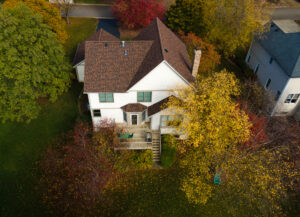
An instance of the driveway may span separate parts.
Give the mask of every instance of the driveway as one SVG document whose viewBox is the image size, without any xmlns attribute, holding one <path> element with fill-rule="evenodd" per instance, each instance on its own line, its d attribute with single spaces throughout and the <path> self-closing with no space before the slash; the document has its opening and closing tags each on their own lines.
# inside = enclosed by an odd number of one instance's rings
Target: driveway
<svg viewBox="0 0 300 217">
<path fill-rule="evenodd" d="M 87 5 L 80 4 L 82 5 L 76 4 L 78 5 L 74 5 L 74 7 L 72 11 L 70 13 L 70 17 L 82 17 L 95 18 L 110 19 L 114 18 L 111 12 L 111 6 L 109 5 L 97 5 L 85 4 Z"/>
<path fill-rule="evenodd" d="M 300 20 L 300 7 L 296 8 L 280 8 L 274 9 L 274 10 L 271 15 L 272 19 L 296 19 Z"/>
</svg>

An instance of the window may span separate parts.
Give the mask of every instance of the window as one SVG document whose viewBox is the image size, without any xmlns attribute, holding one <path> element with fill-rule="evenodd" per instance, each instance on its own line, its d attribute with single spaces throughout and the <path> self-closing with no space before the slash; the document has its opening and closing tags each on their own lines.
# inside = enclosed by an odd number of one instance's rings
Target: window
<svg viewBox="0 0 300 217">
<path fill-rule="evenodd" d="M 165 127 L 170 125 L 170 123 L 169 122 L 174 120 L 174 117 L 173 116 L 163 115 L 161 117 L 161 127 Z"/>
<path fill-rule="evenodd" d="M 251 57 L 250 53 L 246 61 L 249 63 L 251 58 Z"/>
<path fill-rule="evenodd" d="M 137 101 L 140 102 L 151 102 L 152 96 L 152 92 L 138 92 L 137 95 Z"/>
<path fill-rule="evenodd" d="M 268 79 L 265 86 L 265 89 L 268 89 L 271 82 L 271 79 Z"/>
<path fill-rule="evenodd" d="M 270 56 L 269 63 L 270 64 L 272 64 L 273 60 L 272 56 L 271 58 Z"/>
<path fill-rule="evenodd" d="M 259 69 L 260 64 L 257 64 L 256 68 L 255 68 L 254 72 L 256 75 Z"/>
<path fill-rule="evenodd" d="M 281 94 L 280 90 L 279 92 L 278 90 L 275 98 L 275 100 L 276 102 L 279 98 Z"/>
<path fill-rule="evenodd" d="M 93 110 L 93 116 L 96 117 L 101 117 L 101 113 L 100 109 L 95 109 L 97 110 Z"/>
<path fill-rule="evenodd" d="M 125 112 L 123 112 L 123 118 L 126 123 L 127 121 L 127 113 Z"/>
<path fill-rule="evenodd" d="M 100 102 L 114 102 L 113 93 L 99 93 L 99 96 Z"/>
<path fill-rule="evenodd" d="M 142 121 L 145 121 L 146 117 L 146 111 L 145 109 L 142 113 Z"/>
<path fill-rule="evenodd" d="M 296 103 L 300 95 L 300 94 L 289 94 L 284 102 L 285 103 Z"/>
</svg>

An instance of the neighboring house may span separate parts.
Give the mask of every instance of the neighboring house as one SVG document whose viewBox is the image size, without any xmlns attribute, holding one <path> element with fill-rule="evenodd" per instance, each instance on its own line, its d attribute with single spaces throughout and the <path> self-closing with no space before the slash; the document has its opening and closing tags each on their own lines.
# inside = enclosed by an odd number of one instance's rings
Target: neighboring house
<svg viewBox="0 0 300 217">
<path fill-rule="evenodd" d="M 264 33 L 262 37 L 255 37 L 253 40 L 247 55 L 246 60 L 247 64 L 252 68 L 257 75 L 260 83 L 264 86 L 265 89 L 269 91 L 275 100 L 275 104 L 270 115 L 275 115 L 277 116 L 298 114 L 299 110 L 300 82 L 300 27 L 299 22 L 295 22 L 294 20 L 274 20 L 271 24 L 269 32 Z"/>
<path fill-rule="evenodd" d="M 88 95 L 88 98 L 94 127 L 99 127 L 100 120 L 107 119 L 112 119 L 117 123 L 127 126 L 138 126 L 147 123 L 151 130 L 158 130 L 162 133 L 169 133 L 174 132 L 167 127 L 168 123 L 173 117 L 172 112 L 162 107 L 168 100 L 175 88 L 189 85 L 197 74 L 197 70 L 200 62 L 201 50 L 195 51 L 196 57 L 192 68 L 185 44 L 169 29 L 157 18 L 150 23 L 137 37 L 130 41 L 122 41 L 102 29 L 91 36 L 79 45 L 74 59 L 73 66 L 76 70 L 78 81 L 84 82 L 84 93 Z"/>
</svg>

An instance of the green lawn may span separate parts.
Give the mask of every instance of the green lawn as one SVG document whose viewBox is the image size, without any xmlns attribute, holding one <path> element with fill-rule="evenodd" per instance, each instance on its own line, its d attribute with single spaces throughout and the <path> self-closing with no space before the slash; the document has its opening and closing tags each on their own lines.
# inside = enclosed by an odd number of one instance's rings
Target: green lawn
<svg viewBox="0 0 300 217">
<path fill-rule="evenodd" d="M 36 180 L 38 177 L 35 163 L 39 158 L 41 154 L 54 139 L 71 128 L 75 121 L 78 115 L 77 99 L 82 86 L 75 81 L 68 92 L 64 94 L 54 103 L 44 103 L 42 110 L 38 118 L 30 122 L 29 124 L 12 122 L 0 123 L 0 217 L 13 216 L 13 217 L 20 216 L 49 216 L 47 209 L 39 203 L 40 199 L 38 194 L 35 190 Z M 67 26 L 67 30 L 70 35 L 68 42 L 65 45 L 68 56 L 71 59 L 76 50 L 77 44 L 95 31 L 97 22 L 95 19 L 91 19 L 71 18 L 71 24 Z"/>
<path fill-rule="evenodd" d="M 97 19 L 89 18 L 70 18 L 70 23 L 67 27 L 67 31 L 70 37 L 65 44 L 66 52 L 67 55 L 72 61 L 75 54 L 77 47 L 78 43 L 82 42 L 84 40 L 89 36 L 93 34 L 96 30 L 97 24 L 98 24 L 98 20 Z"/>
<path fill-rule="evenodd" d="M 161 164 L 164 168 L 168 168 L 169 167 L 173 164 L 175 160 L 175 156 L 177 149 L 178 148 L 171 144 L 170 140 L 170 136 L 168 135 L 162 135 L 161 138 L 162 151 L 161 152 Z"/>
<path fill-rule="evenodd" d="M 185 193 L 180 190 L 180 181 L 179 177 L 182 175 L 178 169 L 174 168 L 165 169 L 142 170 L 122 175 L 119 181 L 111 184 L 112 190 L 107 190 L 106 195 L 104 197 L 106 201 L 99 205 L 99 213 L 97 216 L 141 217 L 210 217 L 223 217 L 227 216 L 217 202 L 210 201 L 205 205 L 195 205 L 189 202 L 185 197 Z M 107 202 L 112 205 L 110 208 L 107 204 Z M 112 198 L 112 202 L 108 200 Z"/>
</svg>

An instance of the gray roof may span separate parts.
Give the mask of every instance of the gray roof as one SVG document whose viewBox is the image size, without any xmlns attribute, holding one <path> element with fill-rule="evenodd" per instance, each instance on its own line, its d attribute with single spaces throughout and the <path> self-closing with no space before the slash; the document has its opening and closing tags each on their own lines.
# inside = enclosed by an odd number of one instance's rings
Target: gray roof
<svg viewBox="0 0 300 217">
<path fill-rule="evenodd" d="M 270 31 L 264 33 L 262 37 L 257 40 L 264 48 L 277 62 L 289 77 L 300 77 L 300 31 L 298 31 L 298 25 L 295 21 L 291 20 L 287 21 L 285 20 L 283 21 L 274 21 L 271 25 Z M 290 25 L 283 25 L 288 24 Z"/>
</svg>

